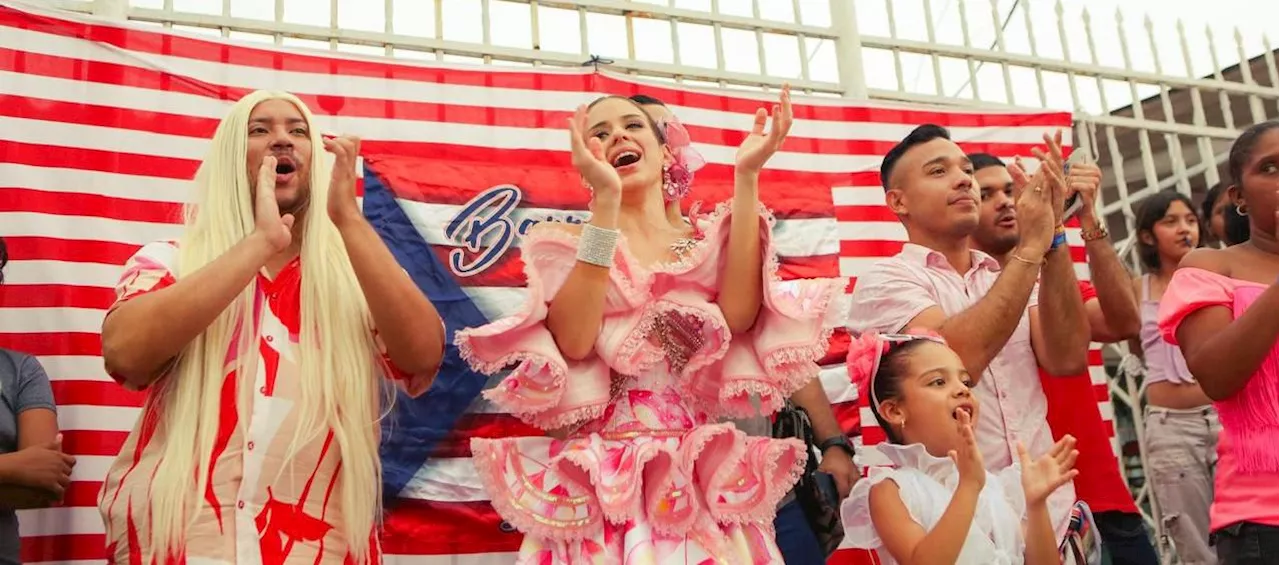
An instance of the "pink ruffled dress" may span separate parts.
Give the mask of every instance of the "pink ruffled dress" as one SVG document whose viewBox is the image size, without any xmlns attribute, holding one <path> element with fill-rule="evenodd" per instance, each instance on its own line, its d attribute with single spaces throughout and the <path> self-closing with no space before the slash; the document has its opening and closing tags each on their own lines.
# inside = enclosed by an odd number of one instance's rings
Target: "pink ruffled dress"
<svg viewBox="0 0 1280 565">
<path fill-rule="evenodd" d="M 729 423 L 711 423 L 720 418 L 755 416 L 754 397 L 764 413 L 776 412 L 787 397 L 817 375 L 832 329 L 841 322 L 842 279 L 780 281 L 770 235 L 774 219 L 762 209 L 759 220 L 765 259 L 763 305 L 753 329 L 733 337 L 714 299 L 720 286 L 728 239 L 729 207 L 724 205 L 699 225 L 701 237 L 679 262 L 645 268 L 619 244 L 606 295 L 604 317 L 593 355 L 579 362 L 563 358 L 545 324 L 548 306 L 574 266 L 578 238 L 562 230 L 540 225 L 525 237 L 522 250 L 530 297 L 521 311 L 485 326 L 458 332 L 456 340 L 464 358 L 478 371 L 492 375 L 515 363 L 515 370 L 484 395 L 499 407 L 544 430 L 571 429 L 566 440 L 541 437 L 471 440 L 475 465 L 498 513 L 525 534 L 518 564 L 599 564 L 782 563 L 772 525 L 776 505 L 804 470 L 805 454 L 802 442 L 747 436 Z"/>
</svg>

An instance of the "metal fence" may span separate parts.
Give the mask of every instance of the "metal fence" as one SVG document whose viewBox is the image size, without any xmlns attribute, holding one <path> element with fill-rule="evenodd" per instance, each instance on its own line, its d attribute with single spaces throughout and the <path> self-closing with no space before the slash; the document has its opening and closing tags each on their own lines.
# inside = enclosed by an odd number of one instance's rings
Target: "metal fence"
<svg viewBox="0 0 1280 565">
<path fill-rule="evenodd" d="M 691 85 L 769 90 L 786 82 L 808 94 L 987 108 L 1052 108 L 1074 112 L 1077 145 L 1095 158 L 1108 174 L 1099 203 L 1118 247 L 1138 271 L 1132 233 L 1135 202 L 1169 186 L 1197 199 L 1220 180 L 1228 146 L 1244 126 L 1277 116 L 1277 56 L 1267 37 L 1247 41 L 1238 30 L 1225 42 L 1221 31 L 1198 26 L 1156 26 L 1148 16 L 1138 23 L 1120 13 L 1105 14 L 1056 0 L 860 0 L 802 0 L 576 0 L 322 0 L 301 11 L 294 0 L 43 0 L 43 5 L 243 40 L 396 57 L 503 65 L 580 65 L 592 59 L 614 70 Z M 1120 373 L 1110 381 L 1121 444 L 1142 441 L 1140 379 Z M 1139 465 L 1129 465 L 1140 485 L 1135 496 L 1159 538 L 1161 528 Z M 957 10 L 960 26 L 938 27 L 939 14 Z M 1109 367 L 1127 353 L 1124 345 L 1106 348 Z M 1210 57 L 1208 69 L 1192 55 L 1206 49 Z M 1262 56 L 1247 58 L 1248 46 L 1264 48 Z"/>
</svg>

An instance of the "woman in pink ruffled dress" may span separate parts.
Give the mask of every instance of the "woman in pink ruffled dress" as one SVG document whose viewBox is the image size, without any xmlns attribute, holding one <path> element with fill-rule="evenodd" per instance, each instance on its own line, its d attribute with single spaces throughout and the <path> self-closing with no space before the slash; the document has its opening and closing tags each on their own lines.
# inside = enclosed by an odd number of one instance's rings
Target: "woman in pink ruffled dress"
<svg viewBox="0 0 1280 565">
<path fill-rule="evenodd" d="M 687 193 L 693 159 L 675 121 L 658 128 L 638 105 L 624 97 L 605 97 L 579 108 L 570 122 L 573 162 L 593 196 L 589 224 L 542 223 L 527 233 L 522 246 L 530 300 L 520 312 L 482 327 L 460 331 L 455 339 L 464 357 L 477 370 L 491 375 L 516 364 L 510 375 L 484 395 L 496 405 L 555 436 L 472 441 L 474 463 L 498 513 L 525 534 L 519 564 L 782 564 L 772 529 L 775 506 L 805 468 L 804 446 L 798 441 L 745 436 L 730 423 L 712 424 L 719 417 L 755 415 L 754 398 L 765 412 L 775 412 L 790 394 L 815 377 L 831 331 L 844 313 L 834 303 L 845 285 L 840 279 L 780 281 L 771 236 L 773 217 L 759 204 L 757 180 L 761 168 L 782 143 L 792 122 L 789 92 L 784 90 L 771 115 L 762 108 L 735 159 L 735 197 L 706 218 L 673 225 L 666 205 Z"/>
</svg>

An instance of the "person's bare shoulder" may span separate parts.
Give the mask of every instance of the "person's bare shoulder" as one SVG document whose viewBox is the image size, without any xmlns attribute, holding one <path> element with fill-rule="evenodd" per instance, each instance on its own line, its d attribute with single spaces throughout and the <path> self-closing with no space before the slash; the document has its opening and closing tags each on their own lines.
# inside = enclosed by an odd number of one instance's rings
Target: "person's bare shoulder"
<svg viewBox="0 0 1280 565">
<path fill-rule="evenodd" d="M 1198 268 L 1225 276 L 1230 277 L 1231 273 L 1230 265 L 1232 257 L 1235 253 L 1231 248 L 1225 249 L 1200 248 L 1190 251 L 1180 262 L 1178 268 Z"/>
</svg>

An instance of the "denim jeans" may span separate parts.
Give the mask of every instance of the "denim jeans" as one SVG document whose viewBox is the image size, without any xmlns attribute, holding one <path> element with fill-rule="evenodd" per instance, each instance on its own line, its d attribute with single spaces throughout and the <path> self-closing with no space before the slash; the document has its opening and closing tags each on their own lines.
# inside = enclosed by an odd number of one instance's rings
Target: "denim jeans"
<svg viewBox="0 0 1280 565">
<path fill-rule="evenodd" d="M 1239 522 L 1218 530 L 1212 534 L 1211 541 L 1217 552 L 1219 564 L 1242 565 L 1272 565 L 1280 562 L 1280 551 L 1277 546 L 1280 541 L 1277 527 L 1248 522 Z"/>
<path fill-rule="evenodd" d="M 1184 565 L 1213 565 L 1217 558 L 1209 546 L 1209 514 L 1213 496 L 1213 477 L 1217 459 L 1216 450 L 1217 439 L 1221 428 L 1216 412 L 1210 407 L 1186 410 L 1178 410 L 1149 406 L 1144 420 L 1149 478 L 1162 519 L 1163 533 L 1173 542 L 1176 552 Z"/>
<path fill-rule="evenodd" d="M 1108 511 L 1093 514 L 1102 541 L 1103 549 L 1112 565 L 1159 565 L 1160 561 L 1148 535 L 1142 516 L 1118 511 Z"/>
<path fill-rule="evenodd" d="M 778 509 L 775 520 L 776 540 L 779 548 L 787 565 L 822 565 L 826 562 L 826 558 L 814 533 L 808 523 L 805 515 L 799 503 L 794 499 Z"/>
</svg>

